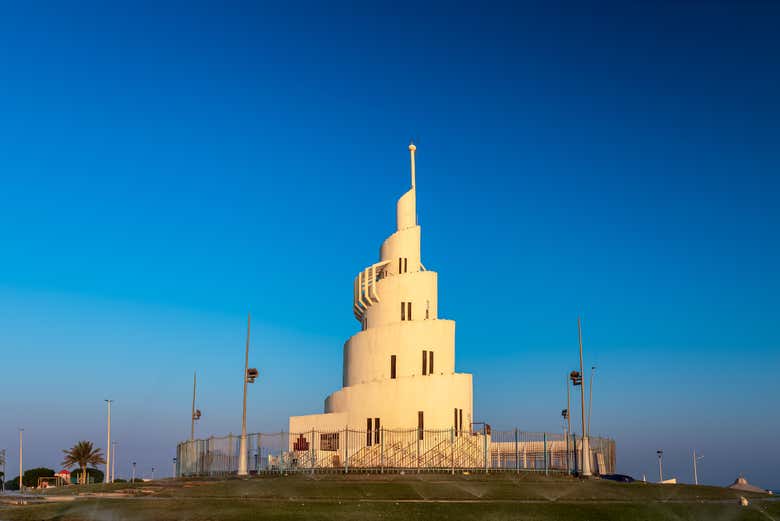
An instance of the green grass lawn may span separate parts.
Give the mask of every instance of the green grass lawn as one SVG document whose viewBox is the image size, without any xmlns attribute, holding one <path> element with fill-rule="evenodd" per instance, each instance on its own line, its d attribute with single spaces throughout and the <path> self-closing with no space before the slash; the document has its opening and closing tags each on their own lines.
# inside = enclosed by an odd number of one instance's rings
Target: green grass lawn
<svg viewBox="0 0 780 521">
<path fill-rule="evenodd" d="M 151 483 L 76 486 L 49 491 L 45 496 L 79 495 L 72 501 L 0 508 L 0 521 L 33 520 L 83 521 L 158 520 L 235 520 L 258 519 L 356 520 L 473 519 L 506 520 L 714 520 L 780 520 L 780 503 L 750 495 L 751 505 L 745 509 L 737 504 L 739 493 L 724 488 L 683 485 L 621 484 L 594 480 L 584 481 L 563 477 L 506 474 L 482 475 L 411 474 L 407 475 L 302 475 L 219 480 L 164 480 Z M 122 493 L 122 497 L 105 497 L 105 493 Z"/>
</svg>

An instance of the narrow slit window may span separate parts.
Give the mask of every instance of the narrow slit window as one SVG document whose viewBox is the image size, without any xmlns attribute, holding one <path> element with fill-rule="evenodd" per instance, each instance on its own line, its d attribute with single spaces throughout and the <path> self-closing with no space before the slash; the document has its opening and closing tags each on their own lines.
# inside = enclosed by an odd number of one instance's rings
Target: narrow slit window
<svg viewBox="0 0 780 521">
<path fill-rule="evenodd" d="M 390 364 L 390 378 L 395 380 L 396 376 L 396 368 L 397 360 L 396 355 L 391 355 Z"/>
<path fill-rule="evenodd" d="M 429 375 L 434 373 L 434 353 L 433 351 L 429 351 L 428 371 Z"/>
<path fill-rule="evenodd" d="M 455 436 L 458 436 L 458 410 L 456 407 L 454 410 L 454 421 L 453 425 Z"/>
<path fill-rule="evenodd" d="M 399 258 L 399 265 L 398 272 L 399 274 L 402 273 L 402 258 Z"/>
<path fill-rule="evenodd" d="M 405 321 L 406 319 L 406 307 L 405 302 L 401 302 L 401 321 Z"/>
<path fill-rule="evenodd" d="M 408 270 L 408 265 L 407 263 L 408 259 L 406 258 L 404 258 L 404 272 L 405 274 Z"/>
<path fill-rule="evenodd" d="M 462 434 L 463 428 L 463 413 L 462 409 L 459 409 L 459 430 Z"/>
<path fill-rule="evenodd" d="M 427 351 L 423 350 L 422 353 L 422 375 L 426 375 L 427 373 L 427 359 L 428 361 Z"/>
<path fill-rule="evenodd" d="M 374 422 L 374 423 L 375 444 L 380 444 L 380 419 L 375 417 Z"/>
<path fill-rule="evenodd" d="M 407 314 L 407 320 L 412 320 L 412 304 L 411 302 L 407 302 L 407 311 L 406 316 Z"/>
<path fill-rule="evenodd" d="M 366 444 L 367 446 L 371 446 L 372 444 L 372 418 L 367 418 Z"/>
<path fill-rule="evenodd" d="M 418 411 L 418 439 L 423 441 L 424 437 L 424 415 L 423 411 Z"/>
</svg>

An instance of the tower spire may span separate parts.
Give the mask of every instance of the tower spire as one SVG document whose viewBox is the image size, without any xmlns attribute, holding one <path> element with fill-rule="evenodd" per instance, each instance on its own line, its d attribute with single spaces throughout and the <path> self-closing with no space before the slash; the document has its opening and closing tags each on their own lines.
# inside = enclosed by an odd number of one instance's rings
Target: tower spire
<svg viewBox="0 0 780 521">
<path fill-rule="evenodd" d="M 416 147 L 412 141 L 409 146 L 411 165 L 411 188 L 398 199 L 396 212 L 397 220 L 397 230 L 402 230 L 413 227 L 417 225 L 416 211 L 415 164 L 415 155 Z"/>
<path fill-rule="evenodd" d="M 416 147 L 413 141 L 411 141 L 409 147 L 411 159 L 411 188 L 415 190 L 415 155 Z"/>
</svg>

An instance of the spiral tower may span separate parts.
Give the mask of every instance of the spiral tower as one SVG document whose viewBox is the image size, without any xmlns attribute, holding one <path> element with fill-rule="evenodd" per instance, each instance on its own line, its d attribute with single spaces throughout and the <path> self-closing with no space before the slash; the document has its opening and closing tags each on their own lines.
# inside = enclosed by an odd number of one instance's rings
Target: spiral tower
<svg viewBox="0 0 780 521">
<path fill-rule="evenodd" d="M 472 374 L 455 372 L 455 321 L 438 318 L 438 273 L 426 269 L 421 261 L 421 229 L 417 222 L 416 201 L 415 145 L 410 143 L 411 187 L 396 203 L 396 231 L 381 244 L 379 262 L 365 268 L 354 278 L 353 299 L 353 312 L 360 325 L 360 330 L 346 341 L 343 350 L 343 387 L 326 398 L 323 414 L 290 417 L 290 432 L 306 432 L 312 429 L 346 428 L 357 429 L 397 429 L 420 428 L 425 430 L 454 428 L 456 433 L 469 431 L 472 418 Z"/>
</svg>

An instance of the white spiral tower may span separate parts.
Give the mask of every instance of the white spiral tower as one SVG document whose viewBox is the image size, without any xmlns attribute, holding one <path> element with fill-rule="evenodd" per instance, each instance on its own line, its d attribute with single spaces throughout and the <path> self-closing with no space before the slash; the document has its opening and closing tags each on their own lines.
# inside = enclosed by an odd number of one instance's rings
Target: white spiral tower
<svg viewBox="0 0 780 521">
<path fill-rule="evenodd" d="M 415 145 L 409 145 L 411 160 L 411 188 L 398 200 L 396 212 L 397 230 L 382 243 L 379 261 L 361 271 L 354 280 L 353 311 L 362 328 L 345 343 L 343 350 L 343 388 L 326 397 L 324 414 L 290 417 L 290 432 L 343 428 L 376 430 L 380 428 L 395 429 L 422 428 L 426 430 L 455 428 L 456 433 L 469 432 L 472 419 L 472 378 L 470 374 L 455 372 L 455 321 L 438 318 L 438 288 L 437 273 L 425 269 L 421 261 L 421 232 L 416 211 Z"/>
</svg>

